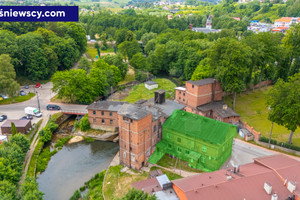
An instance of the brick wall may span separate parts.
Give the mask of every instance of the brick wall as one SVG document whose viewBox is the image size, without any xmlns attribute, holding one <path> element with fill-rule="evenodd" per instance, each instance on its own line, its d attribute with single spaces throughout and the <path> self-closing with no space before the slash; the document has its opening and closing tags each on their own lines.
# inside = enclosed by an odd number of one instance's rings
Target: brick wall
<svg viewBox="0 0 300 200">
<path fill-rule="evenodd" d="M 249 132 L 253 134 L 255 140 L 259 141 L 261 134 L 260 132 L 255 131 L 253 127 L 251 127 L 246 123 L 248 122 L 243 122 L 243 128 L 247 129 Z"/>
<path fill-rule="evenodd" d="M 184 105 L 186 105 L 186 101 L 187 97 L 186 95 L 186 91 L 178 90 L 176 90 L 175 95 L 175 97 L 177 101 L 178 102 Z"/>
<path fill-rule="evenodd" d="M 123 116 L 119 115 L 119 133 L 120 155 L 120 162 L 125 165 L 134 169 L 139 170 L 145 163 L 146 165 L 147 160 L 150 156 L 152 151 L 151 144 L 153 145 L 151 140 L 152 130 L 152 114 L 149 115 L 139 120 L 132 120 L 128 118 L 123 118 Z"/>
<path fill-rule="evenodd" d="M 97 129 L 101 129 L 109 131 L 113 131 L 114 130 L 119 126 L 118 121 L 118 115 L 116 111 L 112 111 L 94 110 L 88 110 L 89 121 L 91 125 L 91 127 Z"/>
</svg>

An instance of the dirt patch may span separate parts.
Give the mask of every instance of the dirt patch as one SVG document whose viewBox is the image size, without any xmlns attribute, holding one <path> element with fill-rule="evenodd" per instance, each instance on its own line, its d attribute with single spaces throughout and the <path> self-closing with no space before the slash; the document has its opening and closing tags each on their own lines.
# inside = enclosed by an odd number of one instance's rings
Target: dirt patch
<svg viewBox="0 0 300 200">
<path fill-rule="evenodd" d="M 119 91 L 113 94 L 108 97 L 108 100 L 121 100 L 128 96 L 129 95 L 129 91 L 128 89 L 124 89 L 126 90 Z"/>
</svg>

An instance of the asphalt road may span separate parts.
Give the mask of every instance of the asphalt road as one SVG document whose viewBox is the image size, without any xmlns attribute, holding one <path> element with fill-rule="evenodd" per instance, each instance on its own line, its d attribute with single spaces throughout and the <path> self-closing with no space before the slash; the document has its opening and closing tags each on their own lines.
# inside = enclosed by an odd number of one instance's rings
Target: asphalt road
<svg viewBox="0 0 300 200">
<path fill-rule="evenodd" d="M 51 81 L 46 84 L 42 84 L 42 88 L 35 89 L 33 85 L 30 86 L 28 90 L 23 87 L 21 87 L 26 93 L 30 92 L 34 92 L 38 91 L 36 96 L 29 100 L 24 102 L 12 104 L 4 105 L 0 105 L 0 115 L 4 114 L 8 116 L 8 119 L 18 119 L 25 115 L 24 110 L 24 108 L 29 106 L 33 107 L 38 108 L 38 105 L 37 96 L 38 95 L 40 103 L 40 108 L 42 113 L 45 114 L 48 112 L 51 113 L 51 111 L 47 111 L 46 106 L 51 103 L 50 100 L 52 97 L 56 95 L 56 94 L 51 91 L 52 85 Z M 87 106 L 87 105 L 68 104 L 52 103 L 53 104 L 59 105 L 63 110 L 80 110 L 85 111 Z M 39 120 L 38 118 L 34 118 L 31 123 L 35 123 Z M 3 123 L 4 122 L 0 122 L 0 127 Z"/>
<path fill-rule="evenodd" d="M 232 154 L 230 159 L 226 162 L 225 162 L 221 168 L 233 167 L 233 165 L 242 165 L 244 164 L 253 163 L 253 159 L 256 158 L 266 156 L 274 155 L 275 153 L 266 149 L 235 139 L 234 138 L 234 143 L 232 149 Z"/>
</svg>

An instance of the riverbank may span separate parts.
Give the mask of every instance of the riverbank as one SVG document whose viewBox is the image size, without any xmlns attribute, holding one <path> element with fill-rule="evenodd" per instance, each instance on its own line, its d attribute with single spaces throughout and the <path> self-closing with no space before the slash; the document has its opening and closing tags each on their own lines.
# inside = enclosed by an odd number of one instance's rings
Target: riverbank
<svg viewBox="0 0 300 200">
<path fill-rule="evenodd" d="M 118 132 L 107 132 L 99 130 L 93 129 L 89 129 L 89 130 L 84 132 L 79 129 L 76 129 L 72 135 L 76 136 L 75 137 L 79 136 L 83 137 L 87 137 L 92 138 L 99 141 L 109 141 L 114 142 L 114 139 L 118 137 Z"/>
</svg>

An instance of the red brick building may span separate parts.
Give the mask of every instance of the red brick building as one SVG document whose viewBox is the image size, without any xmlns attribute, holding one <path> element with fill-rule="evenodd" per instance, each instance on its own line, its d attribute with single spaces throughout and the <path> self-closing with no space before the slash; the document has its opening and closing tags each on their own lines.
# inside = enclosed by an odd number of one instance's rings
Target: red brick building
<svg viewBox="0 0 300 200">
<path fill-rule="evenodd" d="M 176 90 L 176 101 L 186 106 L 185 109 L 188 112 L 194 113 L 221 121 L 234 124 L 239 122 L 240 116 L 236 113 L 223 102 L 222 101 L 223 95 L 223 91 L 220 83 L 214 79 L 208 78 L 209 79 L 204 79 L 196 81 L 187 81 L 185 87 L 179 87 L 175 88 Z"/>
<path fill-rule="evenodd" d="M 170 100 L 165 100 L 165 91 L 156 91 L 156 97 L 148 100 L 140 100 L 134 104 L 124 104 L 118 112 L 119 126 L 119 134 L 120 156 L 120 163 L 134 169 L 138 170 L 145 165 L 155 149 L 156 144 L 161 140 L 162 136 L 162 125 L 166 118 L 170 116 L 175 109 L 183 109 L 184 106 Z"/>
<path fill-rule="evenodd" d="M 127 102 L 109 101 L 100 101 L 91 104 L 87 107 L 89 119 L 90 125 L 91 123 L 91 128 L 104 130 L 109 131 L 113 131 L 113 132 L 117 131 L 119 126 L 118 115 L 117 113 L 121 106 Z"/>
</svg>

